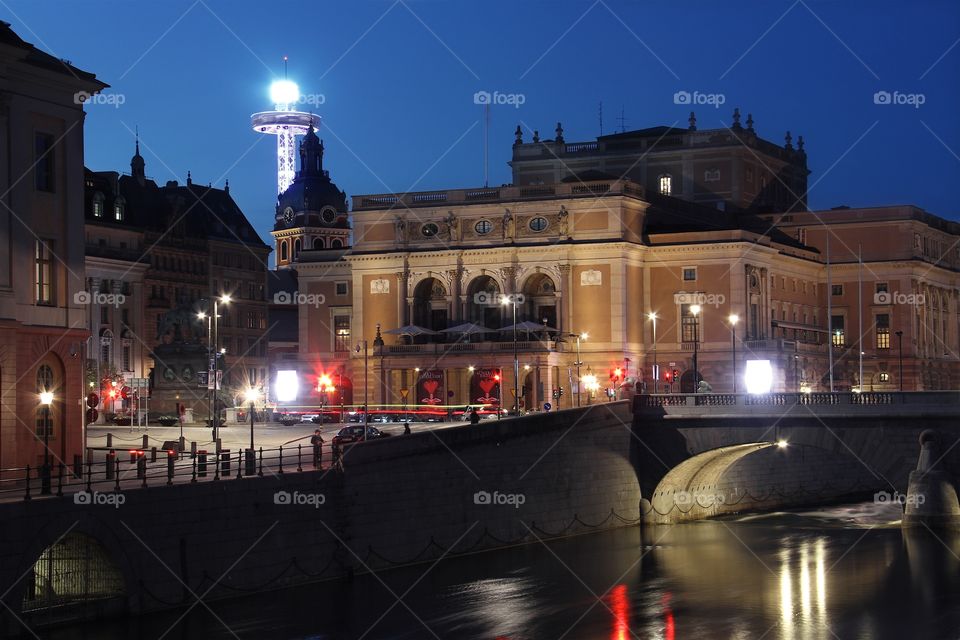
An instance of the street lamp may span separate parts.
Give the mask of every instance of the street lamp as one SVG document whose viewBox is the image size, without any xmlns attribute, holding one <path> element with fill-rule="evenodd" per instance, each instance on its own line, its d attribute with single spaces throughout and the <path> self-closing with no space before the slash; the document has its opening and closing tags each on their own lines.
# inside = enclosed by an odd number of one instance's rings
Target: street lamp
<svg viewBox="0 0 960 640">
<path fill-rule="evenodd" d="M 217 401 L 219 386 L 217 375 L 219 369 L 217 365 L 217 351 L 219 351 L 221 356 L 225 355 L 226 349 L 220 349 L 219 344 L 219 304 L 228 304 L 233 300 L 229 294 L 223 294 L 218 298 L 214 298 L 213 314 L 212 321 L 213 334 L 212 341 L 212 349 L 213 353 L 209 364 L 213 370 L 208 372 L 208 389 L 212 389 L 212 405 L 210 408 L 212 415 L 213 438 L 216 443 L 219 438 L 219 411 L 217 405 Z M 209 376 L 213 377 L 212 384 L 212 388 L 210 383 Z"/>
<path fill-rule="evenodd" d="M 515 296 L 509 296 L 505 295 L 502 299 L 504 305 L 512 305 L 513 329 L 514 376 L 514 402 L 516 413 L 519 417 L 519 365 L 518 354 L 517 331 L 517 301 Z"/>
<path fill-rule="evenodd" d="M 258 396 L 258 392 L 254 387 L 249 387 L 245 392 L 245 397 L 250 409 L 250 450 L 253 451 L 255 447 L 254 441 L 255 403 Z"/>
<path fill-rule="evenodd" d="M 588 366 L 588 371 L 583 377 L 581 383 L 588 389 L 588 405 L 591 405 L 592 396 L 600 386 L 597 376 L 591 372 L 590 368 Z"/>
<path fill-rule="evenodd" d="M 657 359 L 656 336 L 656 322 L 658 317 L 656 312 L 650 311 L 647 315 L 652 322 L 653 354 L 653 361 L 654 393 L 658 393 L 659 373 L 659 369 Z"/>
<path fill-rule="evenodd" d="M 895 333 L 898 339 L 898 358 L 899 362 L 898 366 L 899 388 L 900 392 L 903 392 L 903 362 L 902 343 L 903 331 L 898 329 Z"/>
<path fill-rule="evenodd" d="M 356 346 L 356 352 L 359 353 L 363 349 L 364 363 L 364 426 L 363 441 L 366 441 L 369 422 L 369 414 L 368 395 L 369 391 L 368 382 L 368 341 L 364 338 L 362 342 Z"/>
<path fill-rule="evenodd" d="M 739 320 L 738 314 L 729 314 L 728 321 L 731 327 L 732 343 L 732 360 L 733 382 L 733 393 L 737 394 L 737 381 L 736 358 L 736 325 Z"/>
<path fill-rule="evenodd" d="M 693 368 L 694 372 L 693 381 L 693 392 L 696 393 L 699 388 L 698 354 L 699 332 L 699 315 L 701 308 L 699 304 L 695 304 L 690 306 L 690 311 L 694 318 L 694 335 Z"/>
<path fill-rule="evenodd" d="M 578 388 L 576 398 L 577 399 L 576 406 L 581 407 L 581 389 L 582 383 L 580 369 L 581 365 L 583 364 L 581 356 L 581 341 L 586 341 L 588 338 L 588 333 L 584 332 L 576 334 L 570 334 L 570 336 L 576 338 L 577 356 L 576 363 L 575 361 Z"/>
<path fill-rule="evenodd" d="M 52 427 L 52 423 L 50 417 L 51 406 L 54 399 L 54 395 L 51 391 L 45 390 L 39 393 L 40 404 L 42 405 L 42 410 L 44 434 L 44 459 L 43 468 L 41 474 L 41 493 L 46 495 L 51 493 L 51 473 L 49 455 L 49 433 Z"/>
</svg>

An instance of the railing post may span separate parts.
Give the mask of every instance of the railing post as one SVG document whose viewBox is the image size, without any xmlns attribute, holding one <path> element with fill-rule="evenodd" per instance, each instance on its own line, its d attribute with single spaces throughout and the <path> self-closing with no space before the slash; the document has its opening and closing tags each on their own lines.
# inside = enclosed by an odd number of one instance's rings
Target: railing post
<svg viewBox="0 0 960 640">
<path fill-rule="evenodd" d="M 242 478 L 243 454 L 243 449 L 241 448 L 238 452 L 237 476 L 237 480 Z"/>
<path fill-rule="evenodd" d="M 58 484 L 56 496 L 63 496 L 63 492 L 62 488 L 63 484 L 64 465 L 62 462 L 58 464 Z"/>
<path fill-rule="evenodd" d="M 278 474 L 284 474 L 283 465 L 283 449 L 282 444 L 279 448 L 278 469 Z"/>
<path fill-rule="evenodd" d="M 92 459 L 88 458 L 87 463 L 87 484 L 86 489 L 89 494 L 91 492 L 92 484 Z"/>
<path fill-rule="evenodd" d="M 197 461 L 195 457 L 192 460 L 192 477 L 191 482 L 193 483 L 197 482 Z"/>
<path fill-rule="evenodd" d="M 115 464 L 115 489 L 118 493 L 120 490 L 120 464 L 119 459 L 116 459 L 112 462 Z"/>
<path fill-rule="evenodd" d="M 302 472 L 302 444 L 298 444 L 298 461 L 297 470 L 298 472 Z"/>
<path fill-rule="evenodd" d="M 26 473 L 26 492 L 24 498 L 25 502 L 31 500 L 30 483 L 30 467 L 28 464 L 25 469 Z"/>
<path fill-rule="evenodd" d="M 175 471 L 175 465 L 176 455 L 173 451 L 167 450 L 167 474 L 168 476 L 167 485 L 172 485 Z"/>
<path fill-rule="evenodd" d="M 263 476 L 263 471 L 262 467 L 263 461 L 263 450 L 262 445 L 259 449 L 259 459 L 258 472 L 258 476 L 261 477 Z"/>
</svg>

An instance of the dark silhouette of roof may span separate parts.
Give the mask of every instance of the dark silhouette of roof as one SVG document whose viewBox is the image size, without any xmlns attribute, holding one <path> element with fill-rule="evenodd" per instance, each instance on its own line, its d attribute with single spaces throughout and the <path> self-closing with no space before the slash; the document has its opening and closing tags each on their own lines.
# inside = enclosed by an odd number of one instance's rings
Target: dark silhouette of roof
<svg viewBox="0 0 960 640">
<path fill-rule="evenodd" d="M 12 29 L 10 23 L 0 21 L 0 45 L 6 45 L 24 50 L 26 54 L 22 62 L 39 68 L 71 76 L 77 79 L 97 85 L 100 89 L 110 87 L 96 78 L 95 74 L 79 69 L 65 60 L 59 59 L 38 49 L 33 45 L 21 39 Z"/>
</svg>

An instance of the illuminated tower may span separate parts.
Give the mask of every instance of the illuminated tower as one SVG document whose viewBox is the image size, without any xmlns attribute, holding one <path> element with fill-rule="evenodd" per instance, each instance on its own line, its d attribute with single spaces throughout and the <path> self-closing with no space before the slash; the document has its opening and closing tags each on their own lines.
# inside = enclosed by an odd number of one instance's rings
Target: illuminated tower
<svg viewBox="0 0 960 640">
<path fill-rule="evenodd" d="M 270 92 L 271 98 L 274 103 L 274 110 L 252 114 L 251 121 L 253 129 L 258 132 L 277 136 L 277 172 L 278 194 L 283 193 L 292 183 L 296 174 L 296 137 L 319 127 L 321 118 L 317 115 L 293 109 L 301 98 L 297 84 L 285 78 L 276 81 L 271 85 Z"/>
</svg>

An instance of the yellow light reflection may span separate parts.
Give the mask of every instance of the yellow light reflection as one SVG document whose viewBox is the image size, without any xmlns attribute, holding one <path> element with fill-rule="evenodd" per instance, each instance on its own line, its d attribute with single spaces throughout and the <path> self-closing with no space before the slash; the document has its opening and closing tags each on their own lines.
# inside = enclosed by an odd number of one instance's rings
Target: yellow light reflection
<svg viewBox="0 0 960 640">
<path fill-rule="evenodd" d="M 792 585 L 792 578 L 790 566 L 790 553 L 789 549 L 783 549 L 780 554 L 781 558 L 780 591 L 781 624 L 782 636 L 783 640 L 788 640 L 793 637 L 793 606 L 794 608 Z"/>
</svg>

